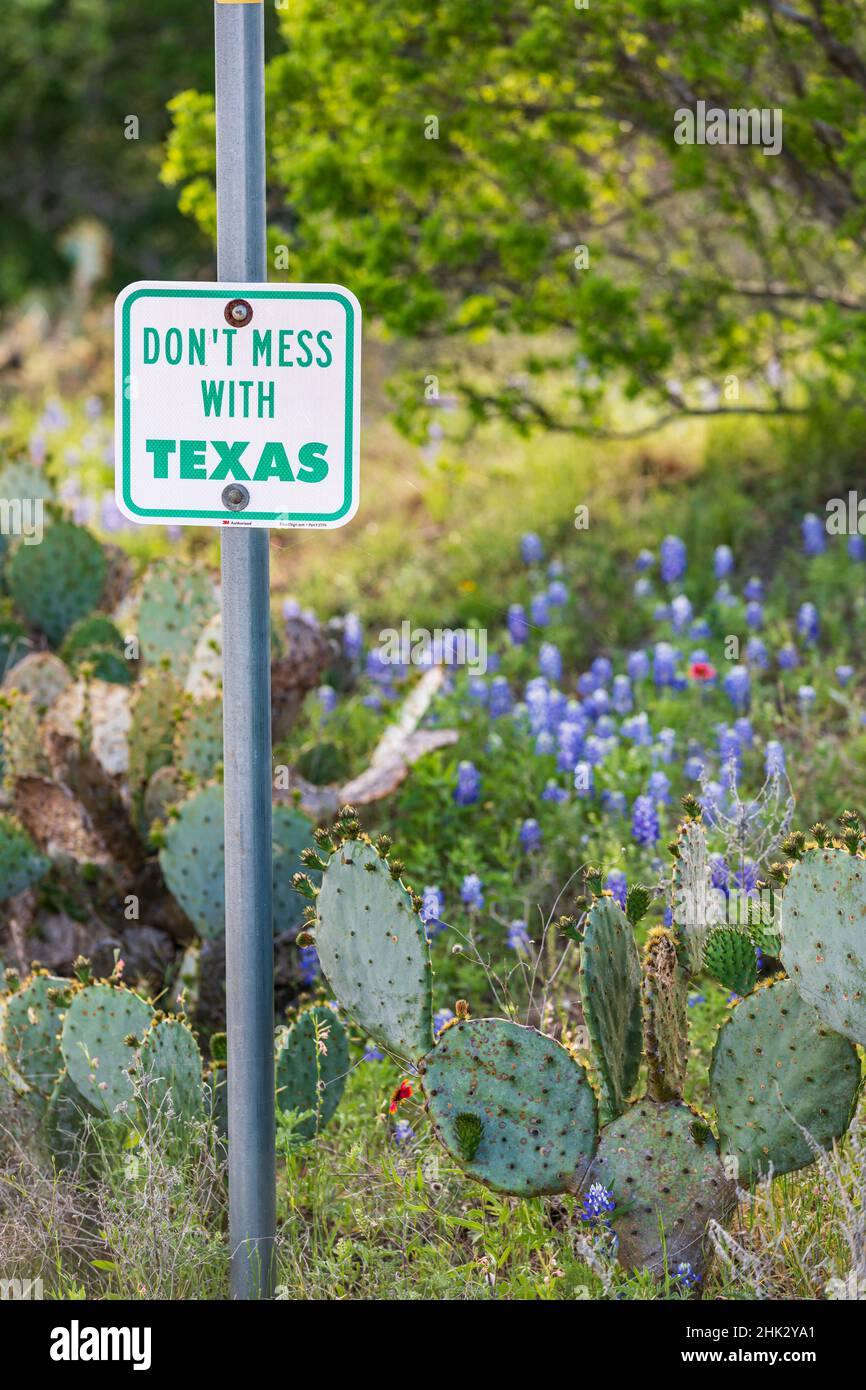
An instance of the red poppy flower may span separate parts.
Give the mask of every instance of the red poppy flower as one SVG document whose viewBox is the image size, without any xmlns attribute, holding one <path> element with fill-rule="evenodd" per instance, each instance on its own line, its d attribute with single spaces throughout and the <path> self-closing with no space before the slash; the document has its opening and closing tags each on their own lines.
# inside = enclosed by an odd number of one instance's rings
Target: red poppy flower
<svg viewBox="0 0 866 1390">
<path fill-rule="evenodd" d="M 689 670 L 689 674 L 692 679 L 701 682 L 708 681 L 714 679 L 716 675 L 716 670 L 712 663 L 701 661 L 691 663 Z"/>
<path fill-rule="evenodd" d="M 400 1085 L 393 1094 L 390 1103 L 389 1110 L 391 1114 L 396 1113 L 398 1107 L 401 1102 L 411 1097 L 413 1093 L 413 1089 L 411 1085 L 407 1080 L 403 1080 Z"/>
</svg>

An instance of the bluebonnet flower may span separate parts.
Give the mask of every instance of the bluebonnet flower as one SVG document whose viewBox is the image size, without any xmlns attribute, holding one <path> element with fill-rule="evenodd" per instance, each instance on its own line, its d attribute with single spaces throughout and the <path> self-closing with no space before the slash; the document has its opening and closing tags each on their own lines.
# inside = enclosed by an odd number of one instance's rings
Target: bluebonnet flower
<svg viewBox="0 0 866 1390">
<path fill-rule="evenodd" d="M 538 535 L 532 532 L 523 534 L 520 544 L 521 557 L 525 565 L 540 564 L 544 557 L 543 543 Z"/>
<path fill-rule="evenodd" d="M 785 670 L 795 669 L 800 663 L 800 658 L 797 648 L 792 644 L 788 643 L 778 650 L 777 657 L 777 662 L 780 669 Z"/>
<path fill-rule="evenodd" d="M 580 695 L 585 698 L 594 692 L 597 685 L 597 680 L 593 673 L 591 671 L 582 673 L 578 678 L 577 683 L 577 690 Z"/>
<path fill-rule="evenodd" d="M 799 705 L 801 712 L 805 714 L 812 706 L 815 702 L 816 698 L 815 688 L 810 685 L 801 685 L 798 689 L 797 696 Z"/>
<path fill-rule="evenodd" d="M 689 630 L 689 636 L 694 640 L 703 640 L 707 638 L 711 635 L 711 628 L 709 623 L 706 618 L 699 618 L 693 622 Z"/>
<path fill-rule="evenodd" d="M 534 750 L 536 756 L 546 756 L 552 754 L 556 749 L 556 740 L 553 733 L 545 729 L 538 733 L 535 743 Z"/>
<path fill-rule="evenodd" d="M 481 676 L 470 676 L 467 682 L 467 694 L 470 699 L 477 703 L 482 705 L 486 704 L 488 697 L 488 687 L 485 678 Z"/>
<path fill-rule="evenodd" d="M 472 762 L 464 759 L 458 764 L 457 773 L 457 784 L 453 794 L 454 801 L 459 805 L 470 805 L 477 801 L 479 796 L 481 781 L 480 775 Z"/>
<path fill-rule="evenodd" d="M 622 716 L 631 712 L 633 708 L 633 702 L 630 678 L 626 675 L 618 674 L 613 678 L 612 706 L 616 713 Z"/>
<path fill-rule="evenodd" d="M 546 593 L 542 592 L 533 596 L 530 603 L 530 617 L 532 624 L 538 627 L 543 627 L 548 625 L 550 618 L 548 601 Z"/>
<path fill-rule="evenodd" d="M 735 665 L 723 678 L 723 688 L 736 709 L 746 709 L 749 703 L 751 682 L 747 667 L 743 665 Z"/>
<path fill-rule="evenodd" d="M 343 650 L 347 658 L 351 661 L 356 661 L 360 659 L 363 649 L 363 629 L 360 619 L 357 614 L 350 612 L 344 616 L 342 631 L 342 640 Z"/>
<path fill-rule="evenodd" d="M 650 672 L 650 660 L 646 651 L 641 649 L 631 652 L 627 661 L 627 671 L 629 679 L 633 682 L 637 682 L 646 678 Z"/>
<path fill-rule="evenodd" d="M 540 828 L 536 819 L 528 818 L 523 821 L 519 834 L 519 840 L 524 852 L 531 852 L 540 847 L 542 838 Z"/>
<path fill-rule="evenodd" d="M 380 691 L 374 691 L 364 695 L 361 702 L 363 707 L 375 710 L 381 710 L 383 703 L 383 697 Z"/>
<path fill-rule="evenodd" d="M 746 620 L 747 626 L 756 631 L 763 627 L 764 619 L 763 605 L 758 601 L 750 601 L 746 607 Z"/>
<path fill-rule="evenodd" d="M 670 618 L 670 606 L 666 603 L 658 603 L 653 611 L 653 620 L 656 624 L 660 624 L 666 621 Z"/>
<path fill-rule="evenodd" d="M 362 1057 L 362 1061 L 367 1062 L 374 1062 L 384 1060 L 384 1052 L 372 1041 L 368 1043 Z"/>
<path fill-rule="evenodd" d="M 727 891 L 729 885 L 730 871 L 728 863 L 722 854 L 714 853 L 709 856 L 710 877 L 711 887 L 717 889 Z"/>
<path fill-rule="evenodd" d="M 569 796 L 568 791 L 562 787 L 553 779 L 548 779 L 541 794 L 541 800 L 557 803 L 563 803 L 569 800 Z"/>
<path fill-rule="evenodd" d="M 644 847 L 650 848 L 659 840 L 661 832 L 659 817 L 654 802 L 649 796 L 639 795 L 634 801 L 632 816 L 632 834 L 634 839 Z"/>
<path fill-rule="evenodd" d="M 667 929 L 673 925 L 673 910 L 671 906 L 666 906 L 663 915 L 663 924 Z"/>
<path fill-rule="evenodd" d="M 765 773 L 768 777 L 784 775 L 786 770 L 785 755 L 782 744 L 775 740 L 771 740 L 766 743 L 765 754 Z"/>
<path fill-rule="evenodd" d="M 701 1003 L 706 1002 L 706 996 L 699 993 L 688 996 L 687 1003 L 689 1008 L 695 1007 Z"/>
<path fill-rule="evenodd" d="M 680 580 L 685 573 L 687 565 L 687 552 L 685 544 L 682 539 L 674 535 L 668 535 L 663 539 L 660 549 L 660 570 L 663 581 L 667 583 L 672 583 Z"/>
<path fill-rule="evenodd" d="M 543 675 L 553 682 L 560 682 L 562 675 L 562 659 L 559 649 L 553 642 L 543 642 L 540 647 L 538 661 L 539 669 Z"/>
<path fill-rule="evenodd" d="M 627 799 L 625 793 L 619 790 L 606 789 L 602 789 L 601 798 L 602 807 L 610 814 L 625 817 L 627 810 Z"/>
<path fill-rule="evenodd" d="M 643 572 L 651 568 L 655 562 L 655 556 L 651 550 L 644 548 L 639 551 L 634 563 L 634 568 L 639 572 Z"/>
<path fill-rule="evenodd" d="M 752 894 L 756 887 L 759 875 L 758 866 L 748 859 L 743 859 L 733 875 L 733 885 L 747 896 Z"/>
<path fill-rule="evenodd" d="M 701 1276 L 693 1268 L 690 1262 L 680 1262 L 677 1266 L 674 1277 L 682 1286 L 690 1290 L 695 1288 L 700 1282 Z"/>
<path fill-rule="evenodd" d="M 447 1024 L 453 1020 L 455 1016 L 453 1011 L 447 1007 L 443 1007 L 434 1013 L 433 1026 L 434 1038 L 437 1038 Z"/>
<path fill-rule="evenodd" d="M 814 604 L 806 602 L 801 605 L 798 613 L 797 626 L 799 634 L 809 643 L 817 642 L 820 630 L 820 622 L 817 609 Z"/>
<path fill-rule="evenodd" d="M 702 789 L 702 794 L 699 798 L 707 822 L 711 824 L 715 821 L 717 813 L 723 812 L 725 805 L 725 788 L 717 781 L 709 781 Z"/>
<path fill-rule="evenodd" d="M 845 664 L 835 666 L 835 674 L 837 681 L 843 688 L 848 685 L 854 674 L 854 669 L 851 665 Z"/>
<path fill-rule="evenodd" d="M 428 937 L 444 929 L 444 925 L 441 919 L 444 912 L 444 900 L 439 888 L 435 886 L 426 886 L 423 891 L 420 918 L 425 927 Z"/>
<path fill-rule="evenodd" d="M 392 1141 L 399 1146 L 405 1145 L 411 1142 L 415 1137 L 414 1131 L 408 1122 L 404 1120 L 400 1120 L 393 1126 L 392 1133 Z"/>
<path fill-rule="evenodd" d="M 715 603 L 720 607 L 729 607 L 735 604 L 737 600 L 732 593 L 730 586 L 727 581 L 722 581 L 715 591 L 714 598 Z"/>
<path fill-rule="evenodd" d="M 747 602 L 760 602 L 763 600 L 764 590 L 763 582 L 758 576 L 752 576 L 747 582 L 744 588 L 744 597 Z"/>
<path fill-rule="evenodd" d="M 653 679 L 656 686 L 660 688 L 672 684 L 675 673 L 676 653 L 673 647 L 668 642 L 657 642 L 653 650 Z"/>
<path fill-rule="evenodd" d="M 653 741 L 653 737 L 648 716 L 644 710 L 623 720 L 621 728 L 622 736 L 632 742 L 637 746 L 649 746 Z"/>
<path fill-rule="evenodd" d="M 627 875 L 620 869 L 614 868 L 609 873 L 605 882 L 605 888 L 609 890 L 621 908 L 625 910 L 627 894 Z"/>
<path fill-rule="evenodd" d="M 665 763 L 671 763 L 675 756 L 676 734 L 675 730 L 669 727 L 665 727 L 659 731 L 658 738 L 658 747 L 661 759 Z"/>
<path fill-rule="evenodd" d="M 718 580 L 722 580 L 733 570 L 734 564 L 734 558 L 733 553 L 730 547 L 726 545 L 718 545 L 714 552 L 714 572 L 715 576 Z"/>
<path fill-rule="evenodd" d="M 561 606 L 567 603 L 569 595 L 566 585 L 561 580 L 555 580 L 549 586 L 547 592 L 547 597 L 550 604 L 554 606 Z"/>
<path fill-rule="evenodd" d="M 635 582 L 633 586 L 633 594 L 636 599 L 641 600 L 650 597 L 653 591 L 651 581 L 645 576 L 641 576 Z"/>
<path fill-rule="evenodd" d="M 748 664 L 764 671 L 769 667 L 770 661 L 766 645 L 762 639 L 756 636 L 751 636 L 746 644 L 745 657 Z"/>
<path fill-rule="evenodd" d="M 567 720 L 560 724 L 557 733 L 559 748 L 557 763 L 558 771 L 569 772 L 573 770 L 583 750 L 584 725 L 572 720 Z"/>
<path fill-rule="evenodd" d="M 510 638 L 514 645 L 521 645 L 526 641 L 529 633 L 529 627 L 523 605 L 518 603 L 514 603 L 509 606 L 507 616 L 507 626 Z"/>
<path fill-rule="evenodd" d="M 813 513 L 804 515 L 801 525 L 801 532 L 806 555 L 813 556 L 824 552 L 827 545 L 827 535 L 825 522 Z"/>
<path fill-rule="evenodd" d="M 683 772 L 685 777 L 690 780 L 695 781 L 699 780 L 704 770 L 704 763 L 703 758 L 693 755 L 687 758 L 683 766 Z"/>
<path fill-rule="evenodd" d="M 511 691 L 506 677 L 498 675 L 493 678 L 490 686 L 488 702 L 488 708 L 491 718 L 496 719 L 507 715 L 512 711 L 513 703 Z"/>
<path fill-rule="evenodd" d="M 584 760 L 576 763 L 574 770 L 574 787 L 580 797 L 585 798 L 592 797 L 594 790 L 594 772 L 592 764 L 588 761 Z"/>
<path fill-rule="evenodd" d="M 866 538 L 858 534 L 849 536 L 847 546 L 848 554 L 852 560 L 859 562 L 866 560 Z"/>
<path fill-rule="evenodd" d="M 301 947 L 299 953 L 299 969 L 301 980 L 305 986 L 310 987 L 316 982 L 320 973 L 320 966 L 317 952 L 314 946 Z"/>
<path fill-rule="evenodd" d="M 506 938 L 508 947 L 521 953 L 527 951 L 531 948 L 531 942 L 529 938 L 526 923 L 519 919 L 515 919 L 509 925 Z"/>
<path fill-rule="evenodd" d="M 611 699 L 606 689 L 600 687 L 593 691 L 584 702 L 584 708 L 594 720 L 606 713 L 611 706 Z"/>
<path fill-rule="evenodd" d="M 741 746 L 748 748 L 752 746 L 754 739 L 754 732 L 750 719 L 744 716 L 739 718 L 735 721 L 734 727 L 736 734 Z"/>
<path fill-rule="evenodd" d="M 591 1225 L 606 1224 L 608 1215 L 615 1210 L 616 1203 L 611 1191 L 599 1182 L 594 1182 L 582 1198 L 581 1211 L 581 1219 Z"/>
<path fill-rule="evenodd" d="M 595 732 L 599 739 L 607 740 L 616 739 L 617 735 L 616 724 L 613 718 L 608 714 L 603 714 L 597 719 L 595 727 Z"/>
<path fill-rule="evenodd" d="M 670 780 L 665 772 L 659 770 L 651 773 L 647 785 L 647 796 L 657 803 L 670 804 L 671 797 L 670 792 Z"/>
<path fill-rule="evenodd" d="M 613 669 L 612 664 L 609 658 L 605 656 L 598 656 L 592 661 L 591 670 L 599 685 L 604 685 L 610 680 L 613 673 Z"/>
<path fill-rule="evenodd" d="M 329 714 L 336 708 L 337 702 L 337 694 L 334 688 L 329 685 L 322 685 L 317 692 L 317 697 L 322 708 L 323 715 Z"/>
<path fill-rule="evenodd" d="M 482 881 L 478 875 L 473 872 L 464 877 L 461 889 L 461 901 L 472 910 L 480 911 L 484 907 L 483 886 Z"/>
<path fill-rule="evenodd" d="M 686 595 L 681 594 L 676 596 L 671 602 L 670 607 L 671 620 L 674 631 L 678 633 L 683 632 L 691 621 L 693 614 L 692 604 Z"/>
<path fill-rule="evenodd" d="M 565 571 L 564 563 L 560 560 L 556 559 L 550 562 L 547 571 L 549 578 L 561 578 Z"/>
</svg>

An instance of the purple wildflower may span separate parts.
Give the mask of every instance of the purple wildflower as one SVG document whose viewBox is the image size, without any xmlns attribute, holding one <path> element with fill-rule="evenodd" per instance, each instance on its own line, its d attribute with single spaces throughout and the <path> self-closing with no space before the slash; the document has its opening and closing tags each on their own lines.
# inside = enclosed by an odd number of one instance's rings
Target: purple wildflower
<svg viewBox="0 0 866 1390">
<path fill-rule="evenodd" d="M 642 846 L 650 848 L 658 842 L 661 832 L 659 817 L 654 802 L 649 796 L 639 795 L 634 801 L 632 816 L 632 836 Z"/>
<path fill-rule="evenodd" d="M 453 793 L 453 798 L 456 803 L 464 806 L 473 804 L 478 800 L 481 782 L 480 775 L 471 761 L 465 760 L 458 763 L 457 776 L 457 784 Z"/>
</svg>

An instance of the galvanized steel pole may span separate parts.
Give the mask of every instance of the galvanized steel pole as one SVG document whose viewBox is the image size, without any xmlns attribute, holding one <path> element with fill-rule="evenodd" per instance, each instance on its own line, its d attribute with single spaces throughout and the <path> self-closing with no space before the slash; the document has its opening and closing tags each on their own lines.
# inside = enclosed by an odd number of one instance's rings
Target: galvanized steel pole
<svg viewBox="0 0 866 1390">
<path fill-rule="evenodd" d="M 273 1036 L 273 978 L 269 571 L 268 530 L 225 526 L 221 534 L 223 664 L 226 945 L 229 1171 L 231 1290 L 234 1299 L 268 1298 L 273 1294 L 275 1223 L 275 1138 Z M 264 20 L 261 0 L 215 0 L 218 276 L 221 281 L 260 282 L 266 281 L 264 86 Z"/>
</svg>

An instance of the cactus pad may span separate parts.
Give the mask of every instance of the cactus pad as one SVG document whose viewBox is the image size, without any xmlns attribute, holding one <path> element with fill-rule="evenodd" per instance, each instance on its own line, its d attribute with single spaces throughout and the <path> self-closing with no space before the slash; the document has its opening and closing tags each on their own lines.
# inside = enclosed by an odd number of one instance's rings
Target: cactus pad
<svg viewBox="0 0 866 1390">
<path fill-rule="evenodd" d="M 37 713 L 43 713 L 72 682 L 71 674 L 65 663 L 57 656 L 49 652 L 32 652 L 21 659 L 8 673 L 4 681 L 4 689 L 15 689 L 30 697 Z"/>
<path fill-rule="evenodd" d="M 330 1008 L 318 1006 L 301 1013 L 292 1026 L 277 1036 L 276 1067 L 277 1102 L 283 1112 L 316 1112 L 298 1127 L 298 1133 L 305 1138 L 312 1138 L 327 1124 L 336 1110 L 342 1095 L 349 1066 L 348 1040 L 345 1030 L 338 1016 Z"/>
<path fill-rule="evenodd" d="M 273 876 L 273 908 L 275 933 L 280 934 L 298 927 L 303 919 L 304 901 L 292 887 L 292 877 L 305 869 L 300 857 L 303 849 L 309 845 L 313 826 L 308 817 L 294 807 L 284 804 L 275 804 L 272 809 Z M 318 883 L 320 876 L 316 871 L 308 874 L 314 883 Z"/>
<path fill-rule="evenodd" d="M 433 1047 L 432 1016 L 432 969 L 426 933 L 406 889 L 392 877 L 387 861 L 381 859 L 372 845 L 362 841 L 349 841 L 330 856 L 317 901 L 316 946 L 321 966 L 341 1004 L 363 1031 L 397 1054 L 416 1061 Z"/>
<path fill-rule="evenodd" d="M 707 939 L 704 952 L 704 965 L 706 970 L 728 989 L 740 996 L 748 995 L 754 988 L 757 978 L 757 956 L 754 943 L 748 933 L 732 927 L 716 927 L 710 933 Z"/>
<path fill-rule="evenodd" d="M 440 1140 L 469 1175 L 502 1192 L 520 1196 L 554 1194 L 569 1190 L 579 1181 L 594 1149 L 597 1131 L 596 1099 L 584 1068 L 558 1043 L 531 1028 L 501 1019 L 462 1020 L 446 1029 L 439 1042 L 421 1064 L 422 1081 L 431 1121 Z"/>
<path fill-rule="evenodd" d="M 644 1035 L 648 1070 L 647 1089 L 650 1100 L 664 1102 L 681 1098 L 685 1081 L 688 1057 L 687 976 L 679 961 L 674 937 L 666 928 L 656 927 L 650 933 L 646 942 L 642 988 L 644 1015 Z"/>
<path fill-rule="evenodd" d="M 182 803 L 177 816 L 168 823 L 164 844 L 159 856 L 161 868 L 169 889 L 202 936 L 212 939 L 221 936 L 224 930 L 225 902 L 224 867 L 224 824 L 223 789 L 220 784 L 204 788 Z"/>
<path fill-rule="evenodd" d="M 68 665 L 76 669 L 85 660 L 97 665 L 106 653 L 116 657 L 121 667 L 121 683 L 127 683 L 132 679 L 133 667 L 125 658 L 123 636 L 109 617 L 103 613 L 94 613 L 76 623 L 65 637 L 60 653 Z"/>
<path fill-rule="evenodd" d="M 50 867 L 50 861 L 41 854 L 27 832 L 9 815 L 0 814 L 0 902 L 12 897 L 37 884 Z"/>
<path fill-rule="evenodd" d="M 680 1262 L 688 1262 L 700 1274 L 703 1260 L 702 1246 L 710 1218 L 723 1222 L 733 1209 L 736 1201 L 734 1185 L 726 1178 L 716 1142 L 706 1122 L 684 1102 L 675 1100 L 659 1105 L 646 1098 L 638 1102 L 603 1130 L 595 1158 L 583 1182 L 583 1191 L 598 1181 L 611 1193 L 616 1203 L 611 1222 L 618 1237 L 617 1257 L 625 1269 L 643 1267 L 655 1274 L 663 1273 L 666 1259 L 669 1271 Z"/>
<path fill-rule="evenodd" d="M 138 624 L 141 655 L 146 662 L 154 664 L 166 659 L 173 675 L 182 683 L 189 668 L 198 637 L 217 609 L 213 586 L 207 576 L 191 569 L 185 562 L 172 559 L 155 562 L 147 571 L 140 596 Z"/>
<path fill-rule="evenodd" d="M 708 933 L 724 916 L 720 894 L 712 888 L 710 866 L 704 827 L 699 820 L 687 818 L 680 827 L 677 839 L 677 856 L 674 864 L 672 880 L 672 911 L 679 937 L 686 950 L 689 969 L 693 975 L 699 973 L 703 967 L 704 949 Z"/>
<path fill-rule="evenodd" d="M 770 1170 L 781 1174 L 811 1163 L 815 1157 L 804 1130 L 814 1143 L 826 1148 L 847 1129 L 860 1086 L 860 1064 L 853 1044 L 826 1027 L 810 1004 L 801 997 L 793 980 L 782 980 L 762 987 L 737 1005 L 717 1036 L 710 1071 L 710 1090 L 717 1113 L 722 1152 L 737 1157 L 741 1182 L 751 1182 Z"/>
<path fill-rule="evenodd" d="M 841 850 L 828 848 L 810 851 L 794 866 L 782 898 L 781 914 L 782 962 L 803 997 L 810 1002 L 829 1026 L 852 1041 L 866 1045 L 866 860 Z"/>
<path fill-rule="evenodd" d="M 113 1114 L 118 1104 L 133 1099 L 133 1086 L 125 1072 L 135 1064 L 136 1048 L 132 1038 L 140 1042 L 154 1016 L 151 1005 L 129 990 L 105 984 L 89 985 L 76 993 L 65 1015 L 61 1036 L 61 1051 L 71 1080 L 84 1100 L 102 1114 Z"/>
<path fill-rule="evenodd" d="M 105 583 L 107 567 L 102 547 L 87 530 L 68 521 L 56 521 L 47 527 L 41 544 L 36 546 L 22 544 L 12 554 L 6 566 L 7 581 L 16 605 L 30 623 L 44 633 L 53 646 L 58 644 L 76 621 L 92 611 L 99 603 Z"/>
<path fill-rule="evenodd" d="M 152 1024 L 146 1031 L 138 1056 L 138 1066 L 143 1079 L 148 1082 L 148 1096 L 151 1106 L 165 1115 L 170 1095 L 171 1111 L 189 1120 L 201 1112 L 203 1101 L 202 1084 L 203 1078 L 201 1054 L 192 1032 L 183 1022 L 175 1018 L 163 1018 Z"/>
<path fill-rule="evenodd" d="M 138 794 L 158 769 L 172 761 L 173 742 L 181 699 L 180 686 L 167 671 L 155 671 L 149 673 L 136 689 L 131 706 L 131 720 L 128 737 L 129 751 L 129 786 L 133 794 Z"/>
<path fill-rule="evenodd" d="M 180 771 L 190 773 L 201 783 L 214 777 L 223 757 L 223 718 L 222 699 L 216 698 L 197 704 L 188 703 L 184 710 L 183 716 L 176 729 L 174 741 L 174 762 Z"/>
<path fill-rule="evenodd" d="M 642 1036 L 640 987 L 640 960 L 632 928 L 618 904 L 610 897 L 601 897 L 594 902 L 590 911 L 581 948 L 580 986 L 584 1015 L 592 1045 L 593 1057 L 601 1081 L 603 1114 L 611 1118 L 621 1113 L 636 1083 L 641 1062 Z"/>
<path fill-rule="evenodd" d="M 71 988 L 68 980 L 38 973 L 29 978 L 19 989 L 6 996 L 0 1004 L 0 1053 L 13 1078 L 19 1078 L 34 1092 L 47 1101 L 50 1096 L 63 1065 L 58 1038 Z"/>
</svg>

